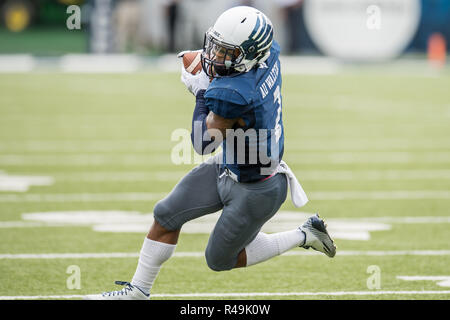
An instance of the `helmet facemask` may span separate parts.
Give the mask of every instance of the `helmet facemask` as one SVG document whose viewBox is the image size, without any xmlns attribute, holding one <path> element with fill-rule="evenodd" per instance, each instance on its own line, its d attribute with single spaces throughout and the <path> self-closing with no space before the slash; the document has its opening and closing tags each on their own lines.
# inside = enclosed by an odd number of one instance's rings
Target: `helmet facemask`
<svg viewBox="0 0 450 320">
<path fill-rule="evenodd" d="M 202 56 L 202 65 L 203 69 L 207 75 L 214 78 L 232 76 L 237 75 L 245 71 L 245 66 L 242 62 L 244 55 L 241 47 L 225 43 L 214 37 L 209 30 L 205 35 Z"/>
</svg>

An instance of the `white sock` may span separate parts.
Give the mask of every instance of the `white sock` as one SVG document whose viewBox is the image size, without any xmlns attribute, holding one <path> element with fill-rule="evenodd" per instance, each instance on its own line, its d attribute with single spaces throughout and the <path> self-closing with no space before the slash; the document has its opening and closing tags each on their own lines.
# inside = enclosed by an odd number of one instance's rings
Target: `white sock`
<svg viewBox="0 0 450 320">
<path fill-rule="evenodd" d="M 267 234 L 260 232 L 252 242 L 245 248 L 247 260 L 247 267 L 267 260 L 273 257 L 281 254 L 304 243 L 305 237 L 303 232 L 296 228 L 295 230 L 271 234 Z"/>
<path fill-rule="evenodd" d="M 137 286 L 148 294 L 159 271 L 163 263 L 171 257 L 175 249 L 176 245 L 173 245 L 155 241 L 145 238 L 140 254 L 136 271 L 130 284 Z"/>
</svg>

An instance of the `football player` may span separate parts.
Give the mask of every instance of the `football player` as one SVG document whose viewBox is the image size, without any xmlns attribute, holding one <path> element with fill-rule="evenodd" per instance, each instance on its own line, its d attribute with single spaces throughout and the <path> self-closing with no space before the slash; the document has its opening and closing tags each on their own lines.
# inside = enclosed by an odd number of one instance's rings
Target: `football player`
<svg viewBox="0 0 450 320">
<path fill-rule="evenodd" d="M 212 153 L 221 143 L 222 151 L 191 170 L 164 199 L 158 202 L 154 208 L 154 222 L 143 244 L 135 274 L 130 282 L 115 282 L 124 286 L 121 290 L 104 293 L 92 298 L 107 299 L 148 299 L 155 279 L 162 265 L 174 252 L 183 223 L 222 210 L 221 214 L 210 236 L 205 253 L 207 265 L 215 272 L 250 266 L 267 260 L 295 247 L 311 248 L 324 253 L 329 257 L 335 257 L 336 248 L 327 231 L 325 223 L 317 214 L 312 216 L 301 226 L 289 231 L 270 234 L 261 232 L 262 226 L 275 214 L 286 199 L 289 186 L 294 204 L 299 208 L 309 200 L 292 172 L 282 158 L 284 150 L 284 133 L 282 117 L 281 74 L 279 57 L 280 47 L 273 39 L 273 25 L 266 15 L 252 7 L 241 6 L 229 9 L 220 15 L 213 27 L 206 31 L 201 59 L 203 71 L 196 75 L 192 75 L 182 68 L 182 80 L 196 99 L 192 122 L 192 140 L 194 148 L 199 154 Z"/>
</svg>

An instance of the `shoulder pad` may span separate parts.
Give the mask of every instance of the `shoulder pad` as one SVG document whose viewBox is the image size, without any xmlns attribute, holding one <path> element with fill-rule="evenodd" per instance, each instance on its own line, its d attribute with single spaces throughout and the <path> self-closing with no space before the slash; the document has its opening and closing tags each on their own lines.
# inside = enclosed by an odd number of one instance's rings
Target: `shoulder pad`
<svg viewBox="0 0 450 320">
<path fill-rule="evenodd" d="M 254 79 L 249 79 L 248 74 L 244 74 L 237 77 L 223 78 L 214 79 L 208 88 L 205 93 L 205 98 L 210 98 L 217 99 L 230 102 L 235 104 L 244 105 L 248 105 L 254 103 L 255 83 Z"/>
<path fill-rule="evenodd" d="M 204 95 L 205 99 L 215 99 L 230 102 L 234 104 L 242 105 L 246 105 L 249 104 L 247 100 L 238 92 L 236 90 L 230 89 L 215 88 L 211 88 L 206 91 Z"/>
</svg>

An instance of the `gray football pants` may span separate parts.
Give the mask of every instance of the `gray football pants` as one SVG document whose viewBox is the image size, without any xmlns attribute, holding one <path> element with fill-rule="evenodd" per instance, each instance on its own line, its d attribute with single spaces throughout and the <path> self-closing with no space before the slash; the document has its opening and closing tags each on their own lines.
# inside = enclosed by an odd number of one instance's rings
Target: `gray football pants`
<svg viewBox="0 0 450 320">
<path fill-rule="evenodd" d="M 277 212 L 287 196 L 287 179 L 285 175 L 280 173 L 266 180 L 252 183 L 239 183 L 225 175 L 219 178 L 219 166 L 215 161 L 216 157 L 212 157 L 205 162 L 192 169 L 187 175 L 182 178 L 168 195 L 157 203 L 154 209 L 154 219 L 168 230 L 178 230 L 187 222 L 202 216 L 216 212 L 223 209 L 221 214 L 210 236 L 205 253 L 207 264 L 212 270 L 219 271 L 230 270 L 236 265 L 238 255 L 256 236 L 264 224 Z"/>
</svg>

